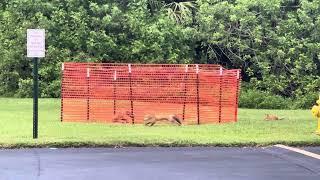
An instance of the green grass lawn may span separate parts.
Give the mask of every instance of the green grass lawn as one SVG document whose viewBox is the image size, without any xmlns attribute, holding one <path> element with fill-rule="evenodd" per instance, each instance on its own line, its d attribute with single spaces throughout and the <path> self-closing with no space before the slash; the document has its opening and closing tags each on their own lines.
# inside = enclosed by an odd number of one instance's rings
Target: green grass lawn
<svg viewBox="0 0 320 180">
<path fill-rule="evenodd" d="M 32 99 L 0 98 L 0 147 L 12 148 L 13 147 L 45 147 L 49 146 L 54 147 L 102 146 L 207 146 L 263 146 L 280 143 L 290 145 L 320 145 L 320 137 L 314 133 L 316 129 L 316 121 L 311 115 L 310 110 L 262 110 L 240 109 L 239 114 L 239 121 L 234 123 L 210 125 L 170 126 L 164 126 L 146 127 L 142 125 L 119 125 L 75 123 L 60 123 L 60 99 L 39 99 L 39 140 L 32 140 Z M 274 113 L 286 118 L 284 120 L 269 122 L 263 120 L 265 113 Z"/>
</svg>

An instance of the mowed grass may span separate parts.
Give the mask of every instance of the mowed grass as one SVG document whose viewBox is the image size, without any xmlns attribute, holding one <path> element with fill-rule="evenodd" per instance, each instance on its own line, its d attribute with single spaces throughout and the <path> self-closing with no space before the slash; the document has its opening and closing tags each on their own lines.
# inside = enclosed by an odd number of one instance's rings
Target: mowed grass
<svg viewBox="0 0 320 180">
<path fill-rule="evenodd" d="M 160 125 L 153 127 L 146 127 L 142 125 L 119 125 L 84 123 L 65 123 L 60 122 L 60 99 L 39 99 L 39 139 L 35 140 L 32 139 L 32 99 L 0 98 L 0 147 L 4 148 L 23 147 L 55 147 L 106 146 L 110 147 L 119 146 L 265 146 L 279 143 L 298 146 L 303 145 L 320 145 L 320 136 L 315 134 L 316 126 L 317 121 L 312 117 L 310 110 L 263 110 L 239 109 L 239 121 L 235 123 L 207 125 L 172 126 L 166 125 Z M 268 122 L 263 120 L 265 113 L 273 113 L 285 118 L 284 120 Z"/>
</svg>

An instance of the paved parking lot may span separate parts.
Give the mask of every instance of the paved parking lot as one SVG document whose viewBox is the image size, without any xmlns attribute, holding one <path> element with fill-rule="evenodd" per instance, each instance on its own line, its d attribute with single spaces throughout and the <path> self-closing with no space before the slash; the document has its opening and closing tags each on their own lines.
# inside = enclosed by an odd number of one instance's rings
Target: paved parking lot
<svg viewBox="0 0 320 180">
<path fill-rule="evenodd" d="M 181 179 L 186 180 L 197 179 L 201 180 L 210 179 L 228 179 L 259 180 L 263 179 L 268 180 L 273 179 L 307 180 L 309 179 L 320 180 L 320 160 L 302 154 L 278 147 L 271 146 L 263 148 L 222 148 L 208 147 L 202 148 L 198 147 L 192 148 L 123 148 L 119 149 L 115 148 L 104 148 L 50 149 L 32 149 L 0 150 L 0 179 L 9 180 L 39 180 L 64 179 L 73 180 L 90 179 L 95 180 L 99 179 L 124 180 L 130 179 L 149 180 L 176 180 Z M 320 153 L 320 147 L 307 147 L 301 149 L 316 153 Z"/>
</svg>

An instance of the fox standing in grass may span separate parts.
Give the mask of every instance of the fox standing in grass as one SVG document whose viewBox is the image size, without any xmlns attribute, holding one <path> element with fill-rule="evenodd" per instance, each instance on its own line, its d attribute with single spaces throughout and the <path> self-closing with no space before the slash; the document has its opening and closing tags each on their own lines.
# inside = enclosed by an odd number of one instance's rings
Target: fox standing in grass
<svg viewBox="0 0 320 180">
<path fill-rule="evenodd" d="M 176 124 L 180 126 L 182 124 L 180 118 L 176 115 L 155 115 L 147 114 L 146 116 L 145 114 L 144 120 L 144 124 L 147 126 L 153 126 L 156 122 L 163 121 L 167 121 L 173 124 Z"/>
</svg>

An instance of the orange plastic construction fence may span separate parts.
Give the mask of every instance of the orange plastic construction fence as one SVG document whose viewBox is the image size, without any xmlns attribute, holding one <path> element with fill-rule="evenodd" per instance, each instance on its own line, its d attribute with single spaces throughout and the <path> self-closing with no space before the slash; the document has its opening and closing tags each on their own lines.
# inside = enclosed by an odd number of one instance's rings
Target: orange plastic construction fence
<svg viewBox="0 0 320 180">
<path fill-rule="evenodd" d="M 183 124 L 203 124 L 229 122 L 237 122 L 238 100 L 241 78 L 239 69 L 227 70 L 218 65 L 200 64 L 169 64 L 117 64 L 95 63 L 79 63 L 69 62 L 63 64 L 62 71 L 61 110 L 61 121 L 70 122 L 90 122 L 113 123 L 115 117 L 123 116 L 127 123 L 143 123 L 144 116 L 149 114 L 158 115 L 171 115 L 176 114 L 181 119 Z"/>
</svg>

